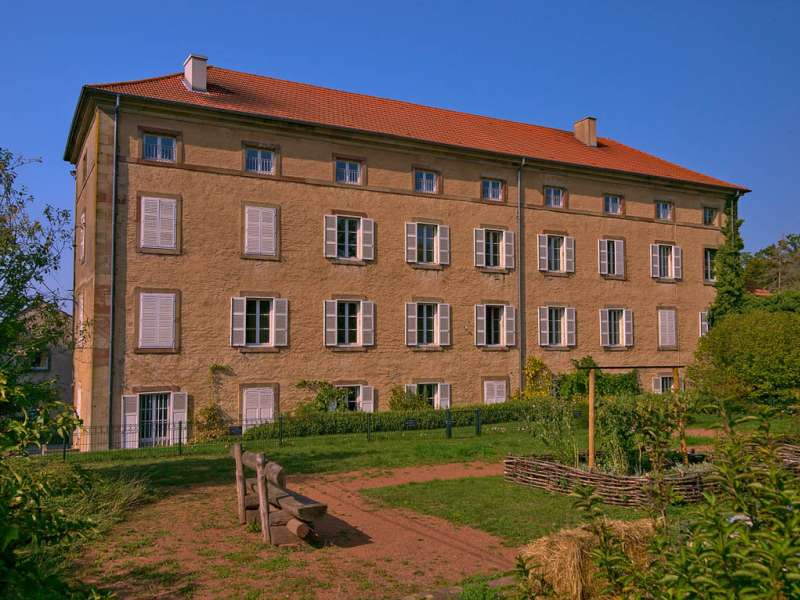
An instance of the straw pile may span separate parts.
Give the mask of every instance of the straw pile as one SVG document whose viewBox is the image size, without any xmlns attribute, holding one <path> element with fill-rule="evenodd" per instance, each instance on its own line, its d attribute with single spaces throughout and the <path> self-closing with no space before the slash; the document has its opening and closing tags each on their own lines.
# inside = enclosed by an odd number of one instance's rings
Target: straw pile
<svg viewBox="0 0 800 600">
<path fill-rule="evenodd" d="M 595 569 L 589 554 L 598 542 L 597 537 L 585 527 L 562 530 L 539 539 L 522 549 L 521 554 L 531 570 L 531 582 L 544 582 L 545 586 L 550 586 L 557 596 L 574 600 L 586 600 L 600 597 L 600 585 L 595 576 Z M 653 523 L 649 518 L 632 521 L 608 520 L 607 524 L 621 541 L 625 552 L 635 563 L 644 563 L 648 544 L 653 534 Z"/>
</svg>

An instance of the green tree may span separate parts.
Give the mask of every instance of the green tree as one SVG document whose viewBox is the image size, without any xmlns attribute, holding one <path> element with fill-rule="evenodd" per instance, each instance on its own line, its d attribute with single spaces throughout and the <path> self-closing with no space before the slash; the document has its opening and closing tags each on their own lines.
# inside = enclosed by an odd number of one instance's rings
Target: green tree
<svg viewBox="0 0 800 600">
<path fill-rule="evenodd" d="M 742 257 L 743 244 L 740 232 L 742 222 L 737 215 L 737 207 L 738 201 L 736 197 L 731 197 L 727 199 L 724 212 L 726 217 L 725 240 L 723 244 L 717 251 L 714 264 L 716 276 L 716 298 L 709 308 L 708 315 L 709 323 L 712 325 L 726 314 L 740 312 L 744 306 L 746 295 L 745 281 Z"/>
<path fill-rule="evenodd" d="M 48 288 L 49 278 L 57 268 L 61 252 L 70 243 L 69 213 L 46 207 L 40 220 L 35 219 L 28 213 L 33 197 L 17 184 L 17 171 L 27 162 L 0 147 L 0 598 L 70 596 L 69 589 L 43 574 L 35 558 L 37 548 L 57 544 L 80 533 L 89 523 L 80 519 L 67 517 L 52 500 L 54 492 L 49 481 L 30 468 L 27 452 L 30 447 L 47 443 L 56 436 L 65 438 L 79 424 L 72 408 L 58 399 L 52 382 L 33 383 L 29 376 L 35 357 L 52 345 L 67 343 L 70 334 L 67 321 L 58 308 L 59 296 Z"/>
<path fill-rule="evenodd" d="M 744 253 L 744 264 L 746 284 L 748 289 L 766 289 L 772 292 L 793 291 L 800 291 L 800 234 L 789 234 L 776 242 L 752 254 Z"/>
</svg>

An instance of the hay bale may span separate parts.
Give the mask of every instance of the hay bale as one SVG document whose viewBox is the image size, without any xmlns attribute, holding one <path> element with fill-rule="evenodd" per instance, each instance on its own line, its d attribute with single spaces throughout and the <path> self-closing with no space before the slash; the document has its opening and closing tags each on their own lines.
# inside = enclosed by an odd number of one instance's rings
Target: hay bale
<svg viewBox="0 0 800 600">
<path fill-rule="evenodd" d="M 588 553 L 598 545 L 598 538 L 584 526 L 576 528 L 565 529 L 541 538 L 523 548 L 521 555 L 531 570 L 531 582 L 539 581 L 551 587 L 558 596 L 578 600 L 586 600 L 592 598 L 600 598 L 599 585 L 594 576 L 595 569 Z M 621 540 L 625 553 L 636 562 L 643 562 L 646 556 L 646 548 L 654 532 L 653 523 L 649 518 L 632 521 L 606 520 L 609 527 Z"/>
</svg>

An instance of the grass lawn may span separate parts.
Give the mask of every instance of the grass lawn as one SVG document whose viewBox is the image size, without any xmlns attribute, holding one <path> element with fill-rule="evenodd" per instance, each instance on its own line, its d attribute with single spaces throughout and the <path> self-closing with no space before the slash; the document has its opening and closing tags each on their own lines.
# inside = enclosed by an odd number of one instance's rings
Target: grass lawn
<svg viewBox="0 0 800 600">
<path fill-rule="evenodd" d="M 379 503 L 408 509 L 445 519 L 459 525 L 474 527 L 503 538 L 509 545 L 518 546 L 562 528 L 576 526 L 582 522 L 580 513 L 573 508 L 574 498 L 504 481 L 502 477 L 483 477 L 436 481 L 362 490 L 362 494 Z M 619 507 L 607 506 L 607 514 L 613 519 L 633 519 L 645 516 L 641 511 Z"/>
<path fill-rule="evenodd" d="M 269 458 L 282 464 L 289 474 L 340 472 L 367 469 L 384 469 L 407 466 L 479 461 L 490 462 L 500 461 L 507 453 L 531 454 L 544 452 L 545 448 L 524 431 L 520 423 L 484 425 L 481 437 L 476 435 L 472 427 L 454 428 L 452 439 L 446 439 L 443 430 L 380 433 L 367 440 L 365 434 L 330 435 L 286 439 L 281 447 L 274 439 L 244 443 L 247 449 L 265 452 Z M 78 461 L 84 466 L 110 476 L 122 474 L 144 477 L 154 488 L 233 482 L 232 460 L 225 444 L 209 444 L 185 449 L 183 456 L 177 456 L 174 448 L 127 450 L 69 456 L 68 461 Z M 586 444 L 586 430 L 580 433 L 581 443 Z"/>
</svg>

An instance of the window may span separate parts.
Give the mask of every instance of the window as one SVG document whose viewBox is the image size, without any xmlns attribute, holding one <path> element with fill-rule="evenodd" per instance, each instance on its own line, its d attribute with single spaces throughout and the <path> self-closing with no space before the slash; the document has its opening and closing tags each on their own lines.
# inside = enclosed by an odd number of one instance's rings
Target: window
<svg viewBox="0 0 800 600">
<path fill-rule="evenodd" d="M 505 402 L 507 399 L 507 381 L 504 379 L 486 379 L 483 384 L 483 388 L 484 404 L 496 404 Z"/>
<path fill-rule="evenodd" d="M 479 228 L 474 230 L 474 247 L 475 265 L 482 268 L 509 269 L 514 268 L 515 260 L 515 238 L 512 231 Z"/>
<path fill-rule="evenodd" d="M 174 198 L 142 197 L 141 202 L 140 233 L 140 247 L 150 249 L 173 250 L 177 249 L 177 200 Z"/>
<path fill-rule="evenodd" d="M 544 347 L 569 347 L 576 345 L 576 313 L 575 309 L 571 307 L 551 306 L 540 306 L 539 311 L 539 344 Z"/>
<path fill-rule="evenodd" d="M 673 349 L 677 347 L 676 313 L 676 309 L 658 309 L 658 323 L 659 331 L 658 342 L 659 348 Z"/>
<path fill-rule="evenodd" d="M 362 166 L 361 162 L 352 160 L 338 159 L 335 164 L 335 179 L 337 183 L 341 183 L 355 185 L 361 184 L 361 180 Z"/>
<path fill-rule="evenodd" d="M 266 345 L 270 343 L 270 338 L 271 300 L 267 299 L 259 299 L 247 298 L 246 303 L 245 345 Z"/>
<path fill-rule="evenodd" d="M 450 305 L 435 303 L 406 303 L 406 346 L 450 346 Z"/>
<path fill-rule="evenodd" d="M 475 307 L 475 341 L 477 346 L 502 347 L 508 347 L 516 345 L 516 312 L 514 307 L 508 305 L 480 304 Z"/>
<path fill-rule="evenodd" d="M 608 194 L 604 196 L 604 213 L 612 215 L 620 215 L 622 211 L 622 198 L 618 195 L 608 195 Z"/>
<path fill-rule="evenodd" d="M 658 279 L 663 279 L 678 280 L 682 279 L 682 251 L 680 247 L 670 244 L 651 244 L 651 277 Z"/>
<path fill-rule="evenodd" d="M 158 391 L 131 395 L 123 395 L 122 400 L 122 424 L 120 445 L 124 448 L 148 447 L 173 444 L 179 441 L 185 442 L 188 410 L 188 396 L 186 392 L 162 392 Z"/>
<path fill-rule="evenodd" d="M 359 260 L 374 260 L 374 221 L 366 218 L 351 216 L 326 215 L 324 219 L 324 253 L 327 258 L 331 258 L 354 261 Z"/>
<path fill-rule="evenodd" d="M 599 272 L 601 275 L 613 277 L 623 277 L 625 272 L 624 241 L 621 240 L 602 239 L 598 241 L 598 262 Z"/>
<path fill-rule="evenodd" d="M 247 387 L 242 390 L 242 431 L 261 424 L 274 421 L 275 417 L 275 389 L 271 386 L 264 386 L 262 387 Z"/>
<path fill-rule="evenodd" d="M 716 282 L 715 269 L 715 259 L 717 251 L 716 249 L 706 248 L 704 250 L 704 281 L 709 282 Z"/>
<path fill-rule="evenodd" d="M 366 385 L 342 385 L 337 387 L 344 390 L 344 396 L 343 401 L 347 410 L 352 411 L 374 412 L 375 407 L 374 396 L 374 387 Z M 330 411 L 336 409 L 335 402 L 329 406 Z"/>
<path fill-rule="evenodd" d="M 494 201 L 498 202 L 503 200 L 504 193 L 504 185 L 503 181 L 495 179 L 483 179 L 481 185 L 481 196 L 483 200 Z"/>
<path fill-rule="evenodd" d="M 629 347 L 633 346 L 633 315 L 631 310 L 619 308 L 613 308 L 609 309 L 600 309 L 601 346 L 606 347 Z"/>
<path fill-rule="evenodd" d="M 438 174 L 432 171 L 422 170 L 414 170 L 414 191 L 421 193 L 438 193 Z"/>
<path fill-rule="evenodd" d="M 437 233 L 437 226 L 433 224 L 417 223 L 417 233 L 416 237 L 417 243 L 417 263 L 430 264 L 435 262 L 435 245 Z"/>
<path fill-rule="evenodd" d="M 545 186 L 544 191 L 545 206 L 555 208 L 564 208 L 566 191 L 565 189 L 559 187 Z"/>
<path fill-rule="evenodd" d="M 283 298 L 255 297 L 233 297 L 231 303 L 231 345 L 235 347 L 260 347 L 264 346 L 273 347 L 282 347 L 288 345 L 288 300 Z"/>
<path fill-rule="evenodd" d="M 81 211 L 78 234 L 79 259 L 82 264 L 85 260 L 85 248 L 86 226 L 86 218 L 85 211 Z"/>
<path fill-rule="evenodd" d="M 155 134 L 144 134 L 143 139 L 143 159 L 164 162 L 176 162 L 176 154 L 175 149 L 176 145 L 176 141 L 175 137 Z"/>
<path fill-rule="evenodd" d="M 416 385 L 416 393 L 420 398 L 422 400 L 429 404 L 431 407 L 435 407 L 437 403 L 438 390 L 439 386 L 437 383 L 423 383 Z"/>
<path fill-rule="evenodd" d="M 555 234 L 540 234 L 538 237 L 538 256 L 539 270 L 546 272 L 559 272 L 563 273 L 574 272 L 575 262 L 575 241 L 573 237 Z"/>
<path fill-rule="evenodd" d="M 176 293 L 141 293 L 139 297 L 139 348 L 158 349 L 172 349 L 176 347 L 175 323 L 176 313 Z"/>
<path fill-rule="evenodd" d="M 716 208 L 710 207 L 703 207 L 703 224 L 707 226 L 711 226 L 715 225 L 717 212 Z"/>
<path fill-rule="evenodd" d="M 32 366 L 32 370 L 37 371 L 48 371 L 50 368 L 50 353 L 47 351 L 42 351 L 35 357 L 34 362 Z"/>
<path fill-rule="evenodd" d="M 325 300 L 324 305 L 324 338 L 326 346 L 353 347 L 370 346 L 374 345 L 374 303 L 360 300 Z"/>
<path fill-rule="evenodd" d="M 709 330 L 708 312 L 702 310 L 699 314 L 699 334 L 701 337 L 707 334 Z"/>
<path fill-rule="evenodd" d="M 244 254 L 251 256 L 277 256 L 277 240 L 278 234 L 277 209 L 273 207 L 246 205 L 244 209 Z"/>
<path fill-rule="evenodd" d="M 406 393 L 416 395 L 421 399 L 427 402 L 432 408 L 439 409 L 445 409 L 450 408 L 450 384 L 442 383 L 417 383 L 405 385 Z"/>
<path fill-rule="evenodd" d="M 666 201 L 656 201 L 656 219 L 666 221 L 671 221 L 673 218 L 673 203 Z"/>
<path fill-rule="evenodd" d="M 652 381 L 653 387 L 653 393 L 660 394 L 667 394 L 673 391 L 674 380 L 672 376 L 655 376 Z"/>
<path fill-rule="evenodd" d="M 266 149 L 250 148 L 245 148 L 245 165 L 246 171 L 261 174 L 275 174 L 275 155 L 274 151 Z"/>
</svg>

